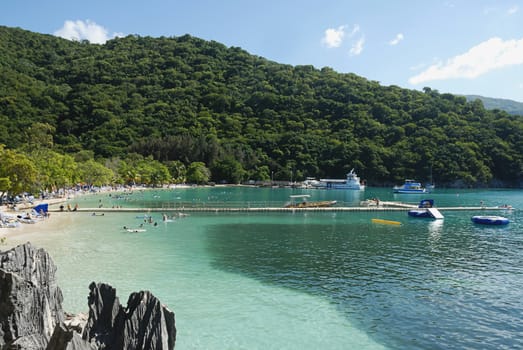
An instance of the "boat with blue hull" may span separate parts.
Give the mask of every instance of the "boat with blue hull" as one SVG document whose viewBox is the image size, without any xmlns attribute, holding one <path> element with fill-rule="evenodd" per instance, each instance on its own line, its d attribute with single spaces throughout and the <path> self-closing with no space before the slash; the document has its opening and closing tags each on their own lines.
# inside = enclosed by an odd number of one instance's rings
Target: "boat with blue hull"
<svg viewBox="0 0 523 350">
<path fill-rule="evenodd" d="M 420 194 L 427 193 L 427 190 L 423 187 L 422 187 L 421 183 L 414 180 L 408 179 L 406 179 L 404 184 L 401 186 L 395 186 L 393 187 L 393 191 L 394 193 L 405 194 Z"/>
<path fill-rule="evenodd" d="M 505 225 L 509 224 L 509 219 L 506 218 L 501 216 L 472 216 L 471 221 L 477 224 L 488 225 Z"/>
</svg>

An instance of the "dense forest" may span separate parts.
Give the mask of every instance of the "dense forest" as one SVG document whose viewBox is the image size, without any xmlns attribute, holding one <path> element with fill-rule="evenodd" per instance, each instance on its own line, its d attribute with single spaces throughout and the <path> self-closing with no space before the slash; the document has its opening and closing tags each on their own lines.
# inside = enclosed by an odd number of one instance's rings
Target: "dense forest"
<svg viewBox="0 0 523 350">
<path fill-rule="evenodd" d="M 4 153 L 11 150 L 25 154 L 44 149 L 84 162 L 93 161 L 111 168 L 111 164 L 128 164 L 124 173 L 133 172 L 132 162 L 147 160 L 166 166 L 173 178 L 183 179 L 177 171 L 197 165 L 209 170 L 210 181 L 236 183 L 249 180 L 301 180 L 307 177 L 343 177 L 352 167 L 370 185 L 379 186 L 400 183 L 407 177 L 425 181 L 432 175 L 438 186 L 521 186 L 523 182 L 523 119 L 500 110 L 486 110 L 480 100 L 468 102 L 465 97 L 439 92 L 428 87 L 420 91 L 382 85 L 353 74 L 340 74 L 331 69 L 280 64 L 251 54 L 241 49 L 189 36 L 152 38 L 132 35 L 111 40 L 102 45 L 71 41 L 14 28 L 0 27 L 0 140 Z"/>
</svg>

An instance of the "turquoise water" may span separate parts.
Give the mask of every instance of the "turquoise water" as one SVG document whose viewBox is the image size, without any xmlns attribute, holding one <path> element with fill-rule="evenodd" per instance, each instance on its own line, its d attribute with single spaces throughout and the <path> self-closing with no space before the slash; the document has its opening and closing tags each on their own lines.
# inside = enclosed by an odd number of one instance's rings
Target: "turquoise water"
<svg viewBox="0 0 523 350">
<path fill-rule="evenodd" d="M 137 227 L 144 220 L 131 213 L 111 213 L 94 217 L 86 213 L 63 214 L 67 223 L 64 228 L 45 235 L 34 235 L 33 243 L 49 250 L 58 267 L 59 283 L 64 293 L 66 310 L 85 313 L 89 282 L 109 282 L 115 287 L 124 304 L 129 292 L 148 289 L 175 312 L 178 332 L 176 349 L 522 349 L 523 281 L 523 224 L 520 210 L 507 211 L 443 211 L 445 220 L 410 219 L 405 212 L 380 212 L 210 213 L 193 214 L 164 223 L 159 212 L 152 214 L 158 226 L 145 223 L 146 233 L 126 233 L 122 226 Z M 414 203 L 426 197 L 434 199 L 437 206 L 479 206 L 482 200 L 487 207 L 507 204 L 523 209 L 523 191 L 461 191 L 439 190 L 429 196 L 393 195 L 389 189 L 369 188 L 362 192 L 318 190 L 232 188 L 192 188 L 157 191 L 136 191 L 131 195 L 98 194 L 74 200 L 82 207 L 113 206 L 135 207 L 201 205 L 283 206 L 290 194 L 311 194 L 312 199 L 333 199 L 348 206 L 356 206 L 360 200 L 374 197 Z M 470 217 L 478 214 L 492 214 L 507 216 L 512 222 L 506 227 L 479 226 L 472 223 Z M 400 221 L 401 226 L 371 224 L 372 217 Z"/>
</svg>

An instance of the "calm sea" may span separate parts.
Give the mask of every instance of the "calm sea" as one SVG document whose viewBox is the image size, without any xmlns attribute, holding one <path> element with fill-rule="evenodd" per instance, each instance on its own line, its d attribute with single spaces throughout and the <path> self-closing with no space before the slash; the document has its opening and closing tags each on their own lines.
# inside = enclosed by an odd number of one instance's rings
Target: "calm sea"
<svg viewBox="0 0 523 350">
<path fill-rule="evenodd" d="M 66 310 L 85 313 L 90 281 L 106 282 L 114 286 L 124 305 L 131 291 L 149 290 L 176 313 L 177 349 L 508 349 L 523 348 L 523 225 L 521 210 L 508 211 L 442 211 L 445 220 L 416 219 L 408 217 L 406 212 L 370 212 L 200 213 L 163 222 L 161 213 L 151 214 L 157 225 L 144 223 L 144 233 L 127 233 L 122 226 L 137 227 L 144 222 L 143 213 L 108 213 L 101 217 L 79 212 L 67 214 L 64 228 L 45 235 L 34 235 L 33 244 L 47 249 L 58 266 L 59 283 L 64 293 Z M 424 198 L 433 198 L 437 206 L 479 206 L 481 201 L 487 206 L 509 205 L 523 209 L 523 192 L 510 190 L 439 190 L 429 195 L 394 195 L 390 189 L 368 188 L 364 191 L 234 188 L 219 187 L 139 191 L 121 196 L 104 193 L 73 200 L 83 207 L 174 207 L 186 205 L 245 206 L 283 206 L 291 194 L 310 194 L 312 199 L 333 199 L 344 205 L 357 206 L 360 200 L 376 197 L 381 199 L 415 203 Z M 480 213 L 502 215 L 512 220 L 507 227 L 493 227 L 474 225 L 469 218 Z M 372 217 L 400 221 L 402 226 L 379 225 L 371 223 Z"/>
</svg>

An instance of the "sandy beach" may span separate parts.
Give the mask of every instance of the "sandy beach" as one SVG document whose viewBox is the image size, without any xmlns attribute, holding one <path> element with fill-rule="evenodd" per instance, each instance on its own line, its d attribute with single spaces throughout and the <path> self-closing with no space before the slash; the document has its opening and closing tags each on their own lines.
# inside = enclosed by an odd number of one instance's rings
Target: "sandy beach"
<svg viewBox="0 0 523 350">
<path fill-rule="evenodd" d="M 38 234 L 43 234 L 57 230 L 61 230 L 65 228 L 65 223 L 63 219 L 65 213 L 53 213 L 53 215 L 48 218 L 40 220 L 34 224 L 21 224 L 17 227 L 11 228 L 0 228 L 0 239 L 5 237 L 6 238 L 3 243 L 3 248 L 10 248 L 20 243 L 20 242 L 31 241 L 31 237 Z"/>
<path fill-rule="evenodd" d="M 104 196 L 110 193 L 126 193 L 129 189 L 122 188 L 114 189 L 109 187 L 96 192 L 80 192 L 70 193 L 65 197 L 54 198 L 42 200 L 34 200 L 32 203 L 26 202 L 18 204 L 15 210 L 6 206 L 0 207 L 0 212 L 10 215 L 19 215 L 31 212 L 32 208 L 40 204 L 49 204 L 49 216 L 42 219 L 38 219 L 36 223 L 32 224 L 27 224 L 21 223 L 18 227 L 10 228 L 0 228 L 0 241 L 0 250 L 9 249 L 17 245 L 30 241 L 38 240 L 36 235 L 65 230 L 71 228 L 71 216 L 72 212 L 59 210 L 60 204 L 77 201 L 81 204 L 82 200 L 89 196 Z M 140 188 L 130 189 L 130 191 L 137 190 L 150 190 L 150 188 Z M 181 188 L 186 186 L 177 186 Z"/>
<path fill-rule="evenodd" d="M 64 229 L 67 223 L 63 220 L 66 213 L 54 212 L 45 218 L 36 220 L 36 223 L 30 224 L 21 223 L 17 227 L 9 228 L 0 228 L 0 237 L 3 241 L 1 248 L 3 250 L 8 249 L 19 244 L 27 241 L 31 241 L 31 237 L 37 234 L 44 234 L 47 232 Z M 53 207 L 65 202 L 68 199 L 62 198 L 34 201 L 33 204 L 22 204 L 17 206 L 17 210 L 9 209 L 6 207 L 2 207 L 0 211 L 8 215 L 19 215 L 30 211 L 35 206 L 46 203 Z"/>
</svg>

